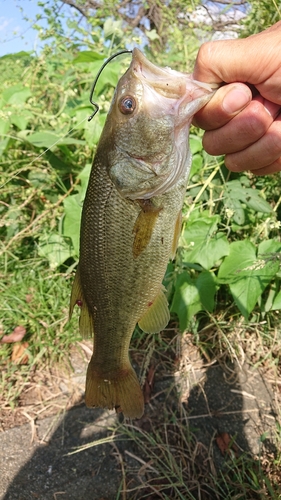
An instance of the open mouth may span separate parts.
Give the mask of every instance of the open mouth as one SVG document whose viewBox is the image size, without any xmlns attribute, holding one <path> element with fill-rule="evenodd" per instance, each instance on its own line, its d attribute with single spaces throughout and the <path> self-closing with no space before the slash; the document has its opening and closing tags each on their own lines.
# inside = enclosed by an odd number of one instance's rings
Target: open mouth
<svg viewBox="0 0 281 500">
<path fill-rule="evenodd" d="M 211 85 L 190 79 L 190 75 L 173 70 L 167 67 L 165 68 L 160 68 L 149 61 L 136 47 L 133 51 L 132 60 L 132 67 L 136 75 L 146 80 L 148 84 L 152 86 L 159 94 L 171 99 L 178 99 L 184 96 L 186 93 L 191 91 L 196 86 L 200 90 L 204 90 L 211 93 L 219 85 Z"/>
</svg>

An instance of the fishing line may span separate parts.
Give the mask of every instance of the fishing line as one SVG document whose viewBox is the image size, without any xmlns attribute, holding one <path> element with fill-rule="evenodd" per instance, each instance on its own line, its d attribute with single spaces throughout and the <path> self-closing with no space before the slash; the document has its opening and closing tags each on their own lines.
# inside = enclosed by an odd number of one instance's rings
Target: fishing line
<svg viewBox="0 0 281 500">
<path fill-rule="evenodd" d="M 39 159 L 45 154 L 49 151 L 50 151 L 52 147 L 59 143 L 59 141 L 60 141 L 68 136 L 74 131 L 76 130 L 76 127 L 81 125 L 87 118 L 85 117 L 74 127 L 70 130 L 63 136 L 61 137 L 56 141 L 48 148 L 41 153 L 33 159 L 33 160 L 23 167 L 17 170 L 7 181 L 0 185 L 0 188 L 4 187 L 7 184 L 19 174 L 25 170 L 31 165 Z"/>
<path fill-rule="evenodd" d="M 113 61 L 112 60 L 120 55 L 127 53 L 132 53 L 132 50 L 125 49 L 123 50 L 118 52 L 108 58 L 101 67 L 98 72 L 92 86 L 90 94 L 90 102 L 95 108 L 94 112 L 90 116 L 87 121 L 91 121 L 92 119 L 96 114 L 99 110 L 99 105 L 94 101 L 93 100 L 93 93 L 94 93 L 97 82 L 102 72 L 109 62 Z"/>
<path fill-rule="evenodd" d="M 128 53 L 132 53 L 132 51 L 127 49 L 118 52 L 109 57 L 104 63 L 99 70 L 93 83 L 90 94 L 90 103 L 96 108 L 92 114 L 88 119 L 90 122 L 99 110 L 99 106 L 93 99 L 93 95 L 98 80 L 102 72 L 109 62 L 120 55 Z M 53 143 L 52 145 L 37 156 L 27 165 L 19 169 L 4 183 L 0 187 L 1 188 L 7 184 L 14 178 L 29 167 L 31 165 L 38 160 L 49 151 L 57 144 L 63 139 L 70 135 L 74 130 L 75 132 L 76 127 L 81 125 L 87 118 L 85 117 L 74 127 L 63 136 Z"/>
</svg>

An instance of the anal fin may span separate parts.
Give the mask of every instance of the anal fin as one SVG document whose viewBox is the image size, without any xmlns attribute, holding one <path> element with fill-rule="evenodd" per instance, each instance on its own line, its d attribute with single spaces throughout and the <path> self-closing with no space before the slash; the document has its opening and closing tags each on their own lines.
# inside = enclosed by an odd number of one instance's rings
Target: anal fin
<svg viewBox="0 0 281 500">
<path fill-rule="evenodd" d="M 170 315 L 167 298 L 162 288 L 159 293 L 151 305 L 148 305 L 148 309 L 139 321 L 138 324 L 142 330 L 146 333 L 157 333 L 162 330 L 166 327 L 170 319 Z"/>
</svg>

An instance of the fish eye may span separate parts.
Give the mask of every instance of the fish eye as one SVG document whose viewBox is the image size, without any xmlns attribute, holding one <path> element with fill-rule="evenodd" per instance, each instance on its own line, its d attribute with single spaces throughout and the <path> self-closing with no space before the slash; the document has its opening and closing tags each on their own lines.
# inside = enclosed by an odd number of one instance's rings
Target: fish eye
<svg viewBox="0 0 281 500">
<path fill-rule="evenodd" d="M 119 100 L 119 107 L 120 111 L 124 114 L 132 114 L 134 111 L 136 107 L 136 103 L 135 99 L 131 96 L 126 96 Z"/>
</svg>

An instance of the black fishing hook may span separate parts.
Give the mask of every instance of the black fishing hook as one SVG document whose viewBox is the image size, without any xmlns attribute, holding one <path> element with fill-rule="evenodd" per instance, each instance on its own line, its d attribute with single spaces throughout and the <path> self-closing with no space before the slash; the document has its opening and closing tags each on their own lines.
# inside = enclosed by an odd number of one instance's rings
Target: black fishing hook
<svg viewBox="0 0 281 500">
<path fill-rule="evenodd" d="M 127 53 L 132 53 L 132 50 L 129 50 L 125 49 L 123 50 L 118 52 L 108 58 L 104 63 L 99 70 L 95 79 L 93 83 L 90 95 L 90 102 L 95 108 L 94 112 L 91 115 L 88 119 L 88 121 L 91 121 L 92 119 L 96 114 L 99 110 L 99 105 L 95 102 L 93 100 L 93 95 L 96 85 L 101 73 L 108 63 L 116 57 L 122 54 Z"/>
</svg>

